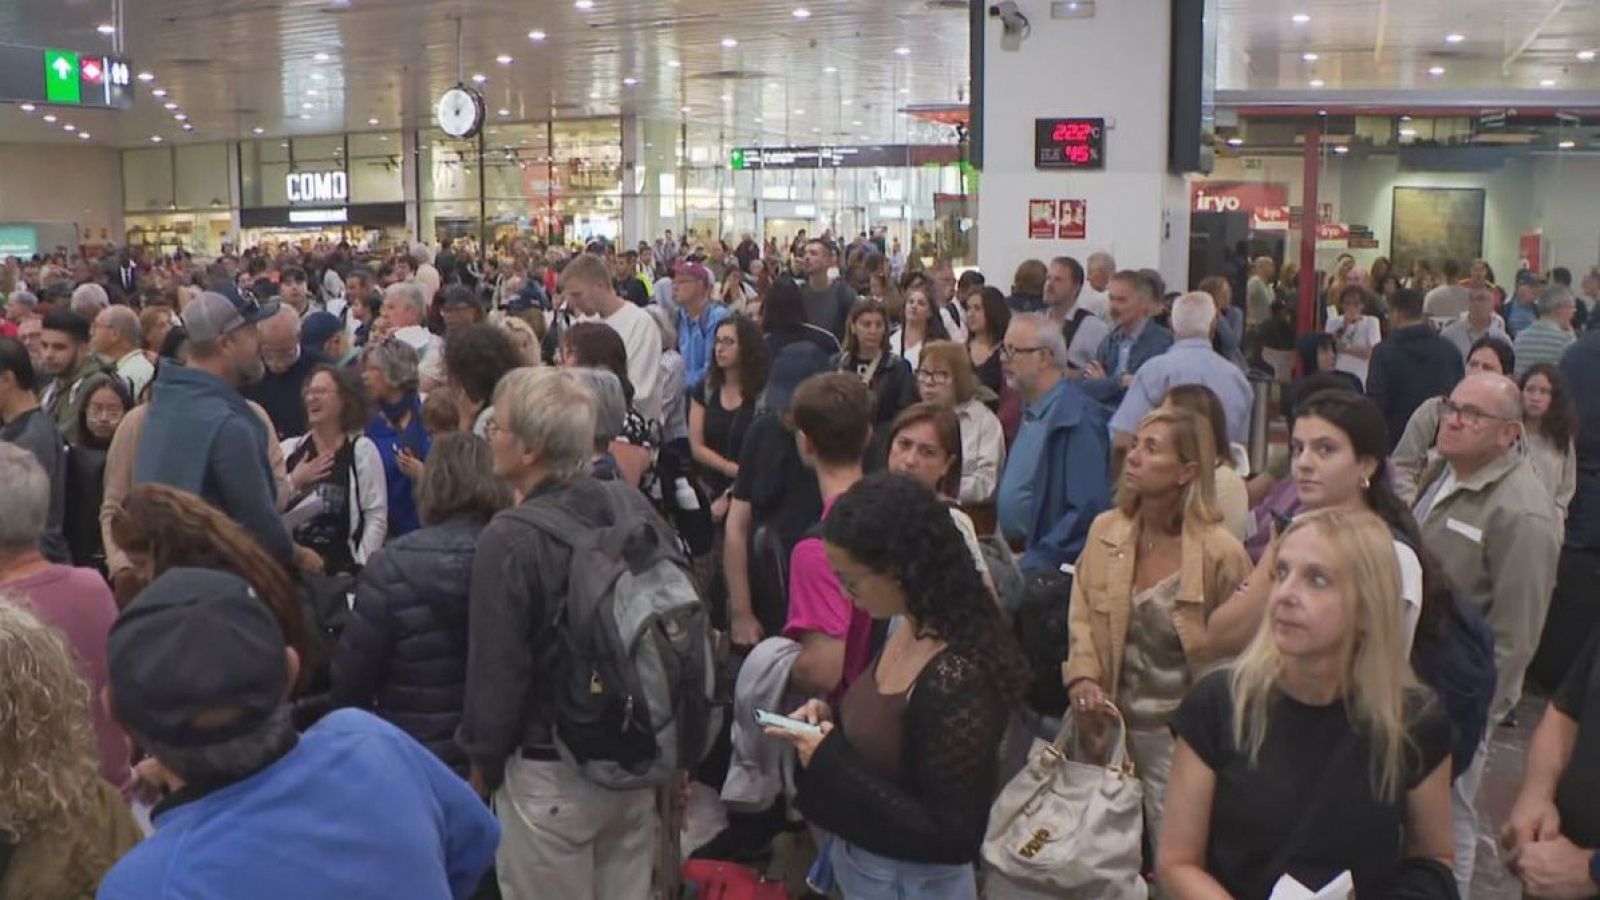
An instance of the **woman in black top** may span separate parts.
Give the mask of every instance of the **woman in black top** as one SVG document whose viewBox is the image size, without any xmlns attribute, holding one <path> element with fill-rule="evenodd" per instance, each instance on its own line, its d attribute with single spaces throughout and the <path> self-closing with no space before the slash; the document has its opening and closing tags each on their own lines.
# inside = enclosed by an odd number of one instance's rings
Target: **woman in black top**
<svg viewBox="0 0 1600 900">
<path fill-rule="evenodd" d="M 691 451 L 699 474 L 713 500 L 713 517 L 720 522 L 726 515 L 727 497 L 738 472 L 738 462 L 745 435 L 754 417 L 757 402 L 765 386 L 769 364 L 766 345 L 756 325 L 744 316 L 734 315 L 721 322 L 714 332 L 713 363 L 703 386 L 692 398 L 689 421 Z"/>
<path fill-rule="evenodd" d="M 914 373 L 908 363 L 887 346 L 888 319 L 882 304 L 872 300 L 857 302 L 848 319 L 844 348 L 837 360 L 837 370 L 857 375 L 874 394 L 874 434 L 879 434 L 908 406 L 919 400 Z M 869 457 L 875 458 L 881 454 L 869 453 Z"/>
<path fill-rule="evenodd" d="M 1419 873 L 1447 885 L 1453 850 L 1450 805 L 1450 724 L 1430 691 L 1418 685 L 1402 649 L 1404 639 L 1398 616 L 1400 575 L 1389 529 L 1373 513 L 1334 508 L 1301 514 L 1289 525 L 1271 553 L 1271 604 L 1256 637 L 1232 667 L 1203 676 L 1184 701 L 1172 723 L 1179 740 L 1173 763 L 1157 860 L 1160 884 L 1176 900 L 1222 897 L 1266 898 L 1285 874 L 1315 892 L 1348 871 L 1357 897 L 1392 897 L 1393 879 Z"/>
<path fill-rule="evenodd" d="M 1001 367 L 1000 348 L 1010 321 L 1011 311 L 1002 292 L 994 288 L 981 286 L 965 296 L 964 306 L 968 331 L 967 348 L 979 381 L 998 396 L 1004 387 L 1004 377 Z"/>
<path fill-rule="evenodd" d="M 823 524 L 824 549 L 844 591 L 875 619 L 900 619 L 866 673 L 846 693 L 838 713 L 814 699 L 792 715 L 820 726 L 820 734 L 800 734 L 770 727 L 766 733 L 794 743 L 804 768 L 796 805 L 809 821 L 833 837 L 825 857 L 845 898 L 856 900 L 911 896 L 929 900 L 976 900 L 973 863 L 978 855 L 998 777 L 998 750 L 1011 713 L 1027 681 L 1029 672 L 944 505 L 926 486 L 903 476 L 880 473 L 858 483 L 836 500 Z"/>
<path fill-rule="evenodd" d="M 119 377 L 102 377 L 88 387 L 79 414 L 78 440 L 67 455 L 68 469 L 65 487 L 65 507 L 63 531 L 75 566 L 96 568 L 105 574 L 106 558 L 100 522 L 100 510 L 104 492 L 104 474 L 108 448 L 117 428 L 134 403 L 126 385 Z"/>
</svg>

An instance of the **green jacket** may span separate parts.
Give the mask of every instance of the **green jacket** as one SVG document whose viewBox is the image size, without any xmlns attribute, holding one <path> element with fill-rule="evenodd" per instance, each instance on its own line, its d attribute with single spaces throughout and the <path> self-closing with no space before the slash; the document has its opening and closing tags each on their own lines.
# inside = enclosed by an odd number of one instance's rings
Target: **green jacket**
<svg viewBox="0 0 1600 900">
<path fill-rule="evenodd" d="M 1494 631 L 1497 685 L 1490 711 L 1491 721 L 1500 721 L 1520 697 L 1523 675 L 1537 648 L 1554 586 L 1563 533 L 1554 500 L 1528 461 L 1514 449 L 1459 483 L 1449 495 L 1433 501 L 1426 514 L 1418 516 L 1425 545 L 1440 561 L 1455 588 L 1484 612 Z M 1445 475 L 1447 464 L 1440 459 L 1426 469 L 1416 488 L 1419 506 L 1429 501 L 1433 486 Z"/>
</svg>

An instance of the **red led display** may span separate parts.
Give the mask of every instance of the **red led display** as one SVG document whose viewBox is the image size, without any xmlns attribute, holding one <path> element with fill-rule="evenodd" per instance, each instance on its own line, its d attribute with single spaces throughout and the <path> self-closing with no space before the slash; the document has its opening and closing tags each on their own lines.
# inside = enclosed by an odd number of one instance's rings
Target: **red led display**
<svg viewBox="0 0 1600 900">
<path fill-rule="evenodd" d="M 1036 119 L 1035 148 L 1035 168 L 1104 169 L 1104 143 L 1105 127 L 1103 118 L 1052 118 Z"/>
</svg>

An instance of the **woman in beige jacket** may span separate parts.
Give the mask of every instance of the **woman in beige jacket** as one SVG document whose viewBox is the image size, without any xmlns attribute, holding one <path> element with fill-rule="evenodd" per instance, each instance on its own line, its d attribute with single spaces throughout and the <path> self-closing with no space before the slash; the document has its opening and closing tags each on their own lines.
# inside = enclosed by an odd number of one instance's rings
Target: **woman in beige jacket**
<svg viewBox="0 0 1600 900">
<path fill-rule="evenodd" d="M 1076 569 L 1070 609 L 1068 658 L 1063 669 L 1075 715 L 1091 732 L 1104 726 L 1106 704 L 1114 702 L 1127 724 L 1129 749 L 1144 787 L 1146 823 L 1157 834 L 1174 744 L 1168 724 L 1206 660 L 1207 623 L 1212 610 L 1233 593 L 1250 571 L 1250 560 L 1241 543 L 1224 528 L 1217 507 L 1214 477 L 1216 452 L 1211 427 L 1191 411 L 1163 406 L 1144 417 L 1125 460 L 1115 506 L 1095 519 Z"/>
</svg>

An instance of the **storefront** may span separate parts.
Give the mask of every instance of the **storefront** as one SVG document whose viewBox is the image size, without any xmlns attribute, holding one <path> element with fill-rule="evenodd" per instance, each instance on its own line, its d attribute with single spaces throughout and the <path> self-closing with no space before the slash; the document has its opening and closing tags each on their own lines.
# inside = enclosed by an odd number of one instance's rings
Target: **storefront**
<svg viewBox="0 0 1600 900">
<path fill-rule="evenodd" d="M 322 240 L 333 244 L 344 240 L 359 247 L 382 247 L 403 244 L 408 240 L 401 142 L 398 131 L 339 136 L 249 141 L 239 144 L 241 207 L 239 217 L 242 241 L 246 246 L 268 242 L 310 245 Z"/>
<path fill-rule="evenodd" d="M 218 254 L 234 228 L 229 173 L 229 155 L 233 146 L 224 142 L 186 146 L 166 146 L 124 150 L 122 157 L 124 223 L 129 246 L 141 246 L 151 253 L 166 255 L 179 250 L 209 257 Z"/>
</svg>

